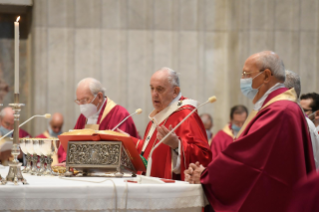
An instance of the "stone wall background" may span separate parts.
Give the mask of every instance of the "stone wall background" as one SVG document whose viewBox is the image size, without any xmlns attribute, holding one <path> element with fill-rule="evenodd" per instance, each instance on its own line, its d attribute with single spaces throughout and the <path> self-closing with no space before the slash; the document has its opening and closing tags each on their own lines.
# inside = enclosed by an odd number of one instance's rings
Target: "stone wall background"
<svg viewBox="0 0 319 212">
<path fill-rule="evenodd" d="M 164 66 L 169 66 L 180 73 L 182 94 L 202 102 L 212 95 L 217 95 L 218 101 L 213 105 L 207 105 L 198 112 L 209 112 L 214 118 L 214 133 L 228 123 L 230 107 L 236 104 L 244 104 L 252 108 L 251 102 L 240 93 L 239 82 L 244 61 L 250 54 L 267 49 L 274 50 L 282 57 L 287 68 L 301 74 L 302 93 L 315 91 L 319 93 L 319 0 L 154 0 L 34 0 L 32 23 L 32 68 L 31 73 L 32 91 L 30 115 L 36 114 L 60 112 L 66 117 L 64 130 L 72 129 L 79 114 L 79 107 L 74 103 L 76 83 L 84 77 L 95 77 L 103 83 L 109 97 L 132 112 L 139 107 L 143 109 L 142 115 L 133 117 L 138 129 L 143 134 L 148 120 L 148 115 L 152 109 L 149 87 L 149 79 L 153 72 Z M 37 118 L 29 128 L 35 136 L 46 129 L 47 121 Z"/>
</svg>

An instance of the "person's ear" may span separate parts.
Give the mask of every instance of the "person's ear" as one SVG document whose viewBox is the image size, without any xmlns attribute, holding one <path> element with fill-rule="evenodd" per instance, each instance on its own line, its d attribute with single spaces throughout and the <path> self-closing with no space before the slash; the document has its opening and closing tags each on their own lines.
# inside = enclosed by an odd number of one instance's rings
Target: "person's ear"
<svg viewBox="0 0 319 212">
<path fill-rule="evenodd" d="M 102 92 L 98 92 L 98 95 L 97 93 L 99 101 L 102 101 L 103 99 L 103 93 Z"/>
<path fill-rule="evenodd" d="M 315 120 L 319 120 L 319 110 L 317 110 L 314 115 L 315 116 Z"/>
<path fill-rule="evenodd" d="M 174 97 L 177 97 L 180 92 L 180 87 L 176 86 L 174 88 Z"/>
<path fill-rule="evenodd" d="M 269 83 L 270 79 L 272 75 L 271 71 L 268 69 L 266 69 L 262 72 L 264 72 L 264 83 Z"/>
</svg>

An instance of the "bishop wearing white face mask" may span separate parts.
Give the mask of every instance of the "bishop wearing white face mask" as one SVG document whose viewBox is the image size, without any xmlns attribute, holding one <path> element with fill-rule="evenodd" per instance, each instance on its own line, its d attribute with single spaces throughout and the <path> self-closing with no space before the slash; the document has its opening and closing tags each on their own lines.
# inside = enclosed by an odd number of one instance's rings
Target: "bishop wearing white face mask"
<svg viewBox="0 0 319 212">
<path fill-rule="evenodd" d="M 93 78 L 85 78 L 78 83 L 76 91 L 76 98 L 75 102 L 79 107 L 81 113 L 75 125 L 74 129 L 81 129 L 88 128 L 96 130 L 111 130 L 126 117 L 129 116 L 128 111 L 123 107 L 117 104 L 109 98 L 105 96 L 105 89 L 99 81 Z M 121 125 L 117 128 L 135 137 L 139 137 L 134 123 L 132 118 L 130 117 Z M 59 162 L 64 162 L 66 159 L 66 154 L 61 144 L 59 148 L 58 154 Z"/>
<path fill-rule="evenodd" d="M 185 178 L 192 183 L 201 183 L 208 199 L 215 211 L 285 211 L 286 205 L 289 200 L 292 189 L 299 180 L 306 177 L 311 172 L 315 170 L 315 166 L 311 142 L 305 117 L 300 107 L 296 102 L 296 93 L 293 88 L 289 90 L 282 85 L 285 80 L 285 70 L 283 62 L 276 53 L 269 51 L 264 51 L 250 56 L 244 64 L 242 72 L 241 87 L 244 94 L 251 99 L 254 105 L 254 110 L 249 115 L 239 132 L 235 141 L 224 150 L 205 168 L 197 164 L 191 164 L 185 172 Z"/>
</svg>

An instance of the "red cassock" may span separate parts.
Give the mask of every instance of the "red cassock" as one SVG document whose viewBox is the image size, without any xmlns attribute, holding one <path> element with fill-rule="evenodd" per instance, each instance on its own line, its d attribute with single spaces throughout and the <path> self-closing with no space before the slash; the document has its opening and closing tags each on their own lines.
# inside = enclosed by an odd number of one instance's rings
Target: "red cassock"
<svg viewBox="0 0 319 212">
<path fill-rule="evenodd" d="M 234 138 L 231 128 L 230 130 L 230 125 L 226 125 L 223 129 L 217 132 L 217 134 L 213 137 L 211 145 L 212 156 L 212 160 L 214 160 L 219 154 L 221 152 L 225 150 L 229 144 L 233 143 Z"/>
<path fill-rule="evenodd" d="M 315 172 L 314 172 L 307 178 L 302 179 L 296 186 L 292 195 L 292 199 L 289 201 L 289 205 L 286 211 L 289 212 L 312 212 L 319 211 L 319 174 Z"/>
<path fill-rule="evenodd" d="M 279 212 L 284 211 L 291 192 L 294 185 L 302 178 L 315 169 L 315 166 L 311 143 L 306 121 L 303 113 L 298 105 L 293 100 L 288 100 L 285 96 L 289 96 L 289 92 L 295 95 L 294 89 L 289 90 L 281 88 L 271 93 L 265 101 L 264 106 L 250 121 L 247 118 L 247 125 L 244 124 L 242 132 L 237 140 L 229 145 L 216 159 L 209 164 L 202 174 L 201 181 L 208 200 L 216 212 L 223 211 L 238 211 L 259 212 L 266 211 Z"/>
<path fill-rule="evenodd" d="M 169 179 L 180 179 L 184 180 L 184 171 L 190 163 L 194 163 L 198 161 L 203 164 L 208 164 L 211 160 L 211 152 L 208 144 L 206 132 L 202 122 L 197 113 L 193 113 L 175 132 L 181 142 L 181 155 L 179 155 L 181 163 L 180 166 L 180 175 L 173 174 L 173 161 L 172 154 L 176 154 L 168 145 L 162 144 L 153 152 L 152 159 L 152 165 L 151 176 Z M 170 124 L 173 128 L 181 121 L 195 108 L 190 105 L 184 105 L 172 113 L 158 124 L 161 126 L 163 125 L 169 129 Z M 160 141 L 156 138 L 157 130 L 155 129 L 154 133 L 150 136 L 148 145 L 145 149 L 143 156 L 148 159 L 152 147 Z M 142 151 L 143 145 L 146 139 L 150 129 L 153 123 L 150 121 L 145 131 L 144 140 L 140 140 L 137 144 L 137 149 L 140 154 Z M 180 100 L 185 100 L 182 96 Z"/>
<path fill-rule="evenodd" d="M 103 116 L 103 114 L 106 108 L 107 102 L 107 101 L 111 99 L 107 99 L 107 100 L 102 107 L 102 108 L 97 121 L 97 124 L 99 124 L 99 130 L 110 130 L 112 129 L 118 124 L 126 117 L 130 115 L 129 114 L 127 110 L 123 107 L 119 105 L 115 105 L 107 114 L 103 119 L 101 122 L 101 120 Z M 118 127 L 121 130 L 135 137 L 139 137 L 133 119 L 130 117 L 123 123 Z M 84 129 L 87 121 L 86 117 L 82 114 L 81 114 L 78 119 L 74 128 L 75 129 Z M 66 153 L 63 148 L 61 144 L 58 150 L 58 159 L 60 163 L 66 160 Z"/>
</svg>

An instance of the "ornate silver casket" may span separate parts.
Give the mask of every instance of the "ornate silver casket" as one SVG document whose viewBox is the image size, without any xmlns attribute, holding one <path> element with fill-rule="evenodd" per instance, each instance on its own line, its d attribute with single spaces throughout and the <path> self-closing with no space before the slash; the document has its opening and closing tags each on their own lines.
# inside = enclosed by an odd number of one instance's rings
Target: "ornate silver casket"
<svg viewBox="0 0 319 212">
<path fill-rule="evenodd" d="M 96 172 L 101 173 L 111 173 L 118 177 L 123 176 L 123 173 L 132 173 L 135 177 L 136 171 L 121 141 L 69 141 L 68 146 L 66 164 L 66 170 L 69 170 L 69 168 L 74 168 L 85 176 Z M 72 176 L 67 171 L 66 176 Z"/>
</svg>

